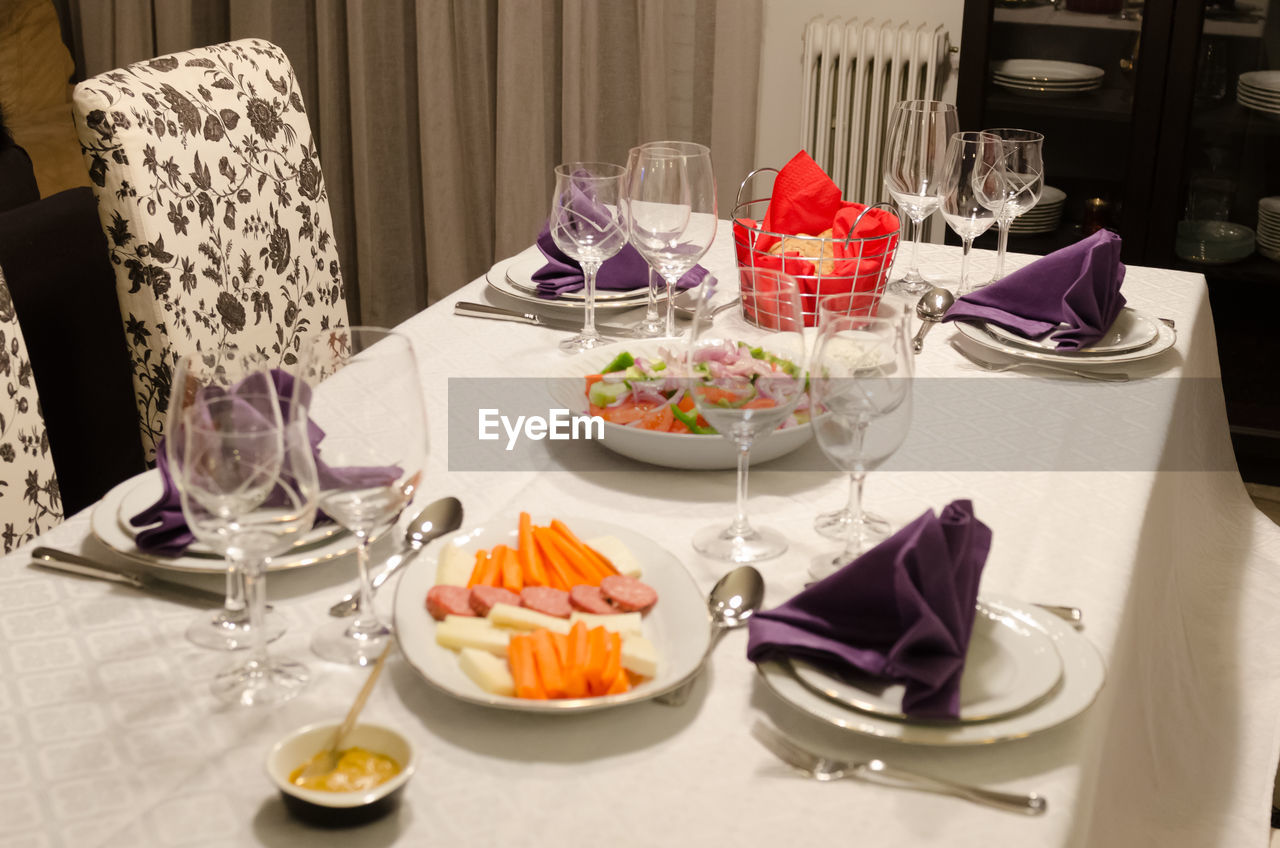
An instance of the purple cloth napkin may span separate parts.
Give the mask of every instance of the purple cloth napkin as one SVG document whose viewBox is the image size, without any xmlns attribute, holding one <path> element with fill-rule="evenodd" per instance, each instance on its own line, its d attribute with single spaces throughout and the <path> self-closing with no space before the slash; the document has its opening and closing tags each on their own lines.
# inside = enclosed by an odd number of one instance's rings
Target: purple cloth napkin
<svg viewBox="0 0 1280 848">
<path fill-rule="evenodd" d="M 531 277 L 537 284 L 538 297 L 554 298 L 566 293 L 579 291 L 586 285 L 580 264 L 562 252 L 550 234 L 549 224 L 544 226 L 537 239 L 537 245 L 548 262 Z M 627 291 L 648 286 L 650 266 L 629 242 L 616 254 L 601 265 L 596 278 L 597 291 Z M 681 277 L 677 287 L 684 289 L 698 285 L 707 276 L 707 270 L 700 265 L 696 265 Z"/>
<path fill-rule="evenodd" d="M 802 657 L 838 671 L 852 669 L 905 684 L 903 712 L 921 718 L 956 718 L 959 713 L 959 686 L 975 615 L 978 586 L 993 536 L 989 528 L 974 517 L 970 500 L 956 500 L 935 517 L 931 509 L 878 546 L 776 608 L 758 613 L 749 619 L 748 657 L 753 663 L 779 655 Z"/>
<path fill-rule="evenodd" d="M 157 450 L 157 465 L 162 481 L 162 495 L 155 503 L 132 518 L 130 524 L 140 529 L 135 537 L 135 543 L 140 550 L 159 555 L 180 556 L 194 540 L 182 510 L 180 493 L 170 471 L 163 438 Z M 315 422 L 307 419 L 308 439 L 315 462 L 320 490 L 355 489 L 386 485 L 399 477 L 401 470 L 397 467 L 354 467 L 332 468 L 319 458 L 319 445 L 326 434 Z M 273 369 L 272 374 L 278 396 L 282 398 L 293 398 L 296 387 L 298 403 L 309 403 L 310 389 L 306 384 L 295 385 L 293 376 L 279 369 Z M 332 520 L 321 512 L 317 514 L 317 522 Z M 278 497 L 273 493 L 266 501 L 270 503 Z"/>
<path fill-rule="evenodd" d="M 976 320 L 987 321 L 1030 339 L 1038 340 L 1048 336 L 1060 350 L 1075 350 L 1086 347 L 1100 339 L 1112 325 L 1126 301 L 1120 291 L 1126 268 L 1120 261 L 1121 238 L 1109 230 L 1100 230 L 1092 236 L 1047 255 L 992 284 L 965 295 L 957 300 L 943 320 Z"/>
</svg>

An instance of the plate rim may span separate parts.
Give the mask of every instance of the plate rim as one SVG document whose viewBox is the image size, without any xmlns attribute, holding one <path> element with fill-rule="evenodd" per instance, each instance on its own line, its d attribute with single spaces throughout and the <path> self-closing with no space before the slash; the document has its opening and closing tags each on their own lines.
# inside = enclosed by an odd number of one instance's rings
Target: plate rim
<svg viewBox="0 0 1280 848">
<path fill-rule="evenodd" d="M 559 299 L 545 299 L 521 291 L 509 283 L 506 278 L 507 269 L 530 250 L 537 250 L 536 243 L 512 256 L 494 263 L 485 273 L 486 286 L 503 295 L 523 302 L 556 310 L 566 310 L 580 314 L 585 311 L 585 301 L 575 301 Z M 647 303 L 648 291 L 640 288 L 632 298 L 599 300 L 594 304 L 597 310 L 622 310 L 636 308 Z M 658 304 L 666 301 L 666 290 L 659 290 L 657 298 Z"/>
<path fill-rule="evenodd" d="M 536 244 L 514 257 L 515 261 L 508 265 L 503 278 L 513 287 L 527 294 L 531 294 L 536 297 L 536 282 L 528 289 L 512 278 L 512 268 L 523 263 L 542 265 L 546 263 L 546 259 Z M 631 291 L 603 291 L 596 289 L 596 303 L 638 298 L 642 290 L 638 289 Z M 561 295 L 555 299 L 585 303 L 585 294 L 578 290 Z M 531 251 L 535 251 L 537 256 L 532 255 Z"/>
<path fill-rule="evenodd" d="M 1005 69 L 1011 64 L 1018 63 L 1038 64 L 1042 66 L 1050 66 L 1062 70 L 1073 69 L 1078 73 L 1082 71 L 1088 75 L 1082 77 L 1070 78 L 1058 81 L 1073 81 L 1101 79 L 1105 77 L 1105 69 L 1081 63 L 1062 60 L 1041 59 L 1026 57 L 1015 57 L 1010 59 L 998 60 L 992 63 L 993 72 L 1010 75 Z M 1020 76 L 1025 79 L 1033 79 L 1033 77 Z"/>
<path fill-rule="evenodd" d="M 1122 313 L 1127 312 L 1144 322 L 1151 334 L 1145 341 L 1121 348 L 1114 348 L 1094 350 L 1087 348 L 1073 352 L 1078 356 L 1092 358 L 1096 356 L 1135 352 L 1153 344 L 1159 339 L 1158 322 L 1138 310 L 1126 306 L 1121 309 Z M 1033 351 L 1056 352 L 1054 348 L 1043 347 L 1029 339 L 1025 340 L 1008 330 L 993 322 L 983 322 L 986 332 L 1006 343 Z"/>
<path fill-rule="evenodd" d="M 979 596 L 980 601 L 1002 608 L 1031 626 L 1035 626 L 1053 639 L 1064 666 L 1064 673 L 1058 689 L 1027 711 L 991 721 L 956 725 L 941 725 L 898 721 L 831 706 L 842 713 L 838 716 L 814 712 L 791 700 L 775 686 L 779 676 L 791 676 L 774 661 L 757 662 L 757 673 L 772 693 L 788 706 L 824 723 L 861 736 L 868 736 L 904 745 L 959 748 L 1018 740 L 1055 728 L 1083 714 L 1094 704 L 1106 683 L 1107 673 L 1105 660 L 1091 641 L 1051 614 L 1005 595 L 997 593 Z M 1075 699 L 1058 717 L 1042 716 L 1037 726 L 1026 726 L 1026 722 L 1061 698 L 1073 694 Z M 1085 693 L 1086 672 L 1097 678 L 1090 692 Z M 1072 657 L 1064 656 L 1059 642 L 1072 646 Z M 796 686 L 808 693 L 797 680 Z"/>
<path fill-rule="evenodd" d="M 1017 358 L 1071 365 L 1081 367 L 1114 365 L 1140 361 L 1158 356 L 1173 347 L 1177 340 L 1177 331 L 1161 322 L 1157 322 L 1158 338 L 1148 346 L 1124 353 L 1084 355 L 1084 356 L 1036 351 L 1005 344 L 988 335 L 985 330 L 967 321 L 953 321 L 953 326 L 968 339 L 990 350 Z"/>
<path fill-rule="evenodd" d="M 1060 684 L 1064 674 L 1064 664 L 1052 638 L 1041 630 L 1024 626 L 1023 630 L 1036 642 L 1029 647 L 1034 651 L 1047 650 L 1055 662 L 1055 670 L 1049 684 L 1018 705 L 1000 711 L 969 717 L 930 720 L 942 726 L 952 727 L 987 722 L 1007 718 L 1033 708 L 1052 694 Z M 829 677 L 820 666 L 796 657 L 784 657 L 783 661 L 792 667 L 792 673 L 804 684 L 840 705 L 878 717 L 899 721 L 914 721 L 911 717 L 902 712 L 881 711 L 868 706 L 860 706 L 835 694 L 824 694 L 816 682 L 803 680 L 795 665 L 798 659 L 820 676 Z M 1009 614 L 978 601 L 979 610 L 976 614 L 988 621 L 992 621 L 997 633 L 1018 632 Z"/>
<path fill-rule="evenodd" d="M 573 699 L 539 701 L 484 693 L 477 685 L 475 694 L 454 689 L 433 678 L 418 664 L 407 650 L 401 636 L 402 592 L 407 597 L 410 576 L 431 569 L 432 587 L 441 552 L 456 538 L 478 536 L 501 523 L 510 524 L 509 533 L 516 533 L 518 514 L 498 513 L 485 522 L 467 525 L 439 539 L 434 547 L 435 555 L 419 557 L 410 562 L 397 582 L 392 609 L 392 630 L 402 658 L 431 687 L 465 703 L 507 711 L 549 715 L 573 715 L 648 701 L 677 688 L 701 669 L 710 645 L 712 624 L 709 611 L 706 612 L 705 627 L 699 628 L 698 661 L 693 667 L 681 670 L 663 685 L 644 688 L 653 680 L 620 694 Z M 616 535 L 632 548 L 626 537 L 637 538 L 665 554 L 687 582 L 705 612 L 706 608 L 703 591 L 683 561 L 657 542 L 631 528 L 582 516 L 557 516 L 568 525 L 577 527 L 592 526 L 597 529 L 583 531 L 593 536 L 598 531 Z M 426 615 L 423 604 L 415 600 L 407 607 Z M 534 512 L 535 523 L 541 516 Z"/>
</svg>

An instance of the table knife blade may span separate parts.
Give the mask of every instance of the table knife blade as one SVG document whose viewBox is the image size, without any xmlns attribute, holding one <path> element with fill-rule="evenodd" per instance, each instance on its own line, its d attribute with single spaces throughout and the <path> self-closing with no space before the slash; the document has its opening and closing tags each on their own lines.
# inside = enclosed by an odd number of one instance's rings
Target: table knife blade
<svg viewBox="0 0 1280 848">
<path fill-rule="evenodd" d="M 164 580 L 151 575 L 119 570 L 102 563 L 72 553 L 45 547 L 37 547 L 30 552 L 35 566 L 123 584 L 145 592 L 189 604 L 209 608 L 222 606 L 225 599 L 223 595 L 196 586 Z"/>
<path fill-rule="evenodd" d="M 582 322 L 568 319 L 549 317 L 530 312 L 521 312 L 485 304 L 460 301 L 455 304 L 454 313 L 466 317 L 487 318 L 497 320 L 503 320 L 562 331 L 577 332 L 582 328 Z M 625 327 L 596 323 L 596 329 L 602 336 L 623 337 L 634 337 L 634 331 Z"/>
</svg>

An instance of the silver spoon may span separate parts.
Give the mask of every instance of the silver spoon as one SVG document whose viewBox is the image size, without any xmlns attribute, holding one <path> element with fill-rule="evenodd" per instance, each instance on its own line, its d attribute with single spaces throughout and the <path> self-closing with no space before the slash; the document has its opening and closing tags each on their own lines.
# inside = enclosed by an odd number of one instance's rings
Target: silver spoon
<svg viewBox="0 0 1280 848">
<path fill-rule="evenodd" d="M 712 588 L 708 597 L 708 608 L 712 621 L 712 633 L 710 643 L 697 667 L 686 680 L 670 691 L 655 698 L 657 702 L 678 707 L 686 701 L 692 689 L 693 682 L 713 650 L 728 631 L 743 626 L 762 604 L 764 596 L 764 581 L 759 571 L 752 566 L 742 566 L 725 574 Z"/>
<path fill-rule="evenodd" d="M 925 336 L 934 324 L 942 320 L 946 313 L 953 304 L 955 299 L 951 292 L 943 288 L 934 286 L 923 294 L 916 306 L 916 314 L 921 319 L 922 323 L 913 340 L 913 349 L 916 354 L 921 352 Z"/>
<path fill-rule="evenodd" d="M 453 497 L 446 497 L 430 503 L 415 517 L 406 530 L 405 545 L 401 552 L 391 557 L 382 570 L 370 582 L 371 591 L 376 591 L 392 574 L 415 556 L 428 542 L 461 526 L 464 511 L 459 500 Z M 359 604 L 359 593 L 349 594 L 330 608 L 329 615 L 336 617 L 346 617 L 355 613 Z"/>
</svg>

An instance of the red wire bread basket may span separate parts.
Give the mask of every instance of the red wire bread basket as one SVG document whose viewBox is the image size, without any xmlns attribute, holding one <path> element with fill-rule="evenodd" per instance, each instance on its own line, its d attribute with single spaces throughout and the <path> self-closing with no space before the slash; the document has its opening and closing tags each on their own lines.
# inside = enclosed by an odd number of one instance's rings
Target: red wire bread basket
<svg viewBox="0 0 1280 848">
<path fill-rule="evenodd" d="M 900 227 L 899 219 L 888 204 L 879 203 L 869 206 L 847 202 L 835 216 L 830 230 L 821 234 L 795 234 L 769 231 L 762 226 L 772 197 L 742 201 L 748 183 L 760 172 L 779 173 L 775 168 L 759 168 L 751 172 L 740 184 L 734 209 L 732 226 L 737 262 L 741 269 L 765 268 L 783 272 L 796 279 L 800 287 L 805 326 L 817 326 L 819 298 L 829 294 L 870 293 L 866 314 L 873 314 L 884 291 L 899 241 Z M 743 316 L 751 323 L 762 326 L 757 316 L 758 305 L 750 274 L 740 274 Z"/>
</svg>

